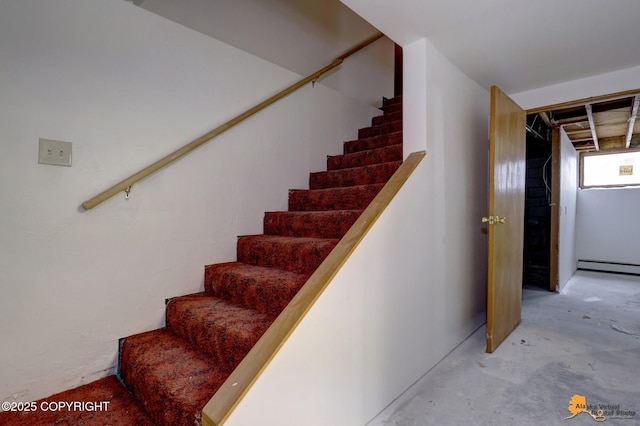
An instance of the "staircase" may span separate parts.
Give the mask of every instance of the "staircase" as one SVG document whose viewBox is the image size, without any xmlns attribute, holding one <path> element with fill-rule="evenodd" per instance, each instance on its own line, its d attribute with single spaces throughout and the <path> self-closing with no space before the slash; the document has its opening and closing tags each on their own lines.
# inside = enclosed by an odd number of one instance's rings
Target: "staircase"
<svg viewBox="0 0 640 426">
<path fill-rule="evenodd" d="M 205 266 L 204 293 L 174 298 L 168 301 L 166 309 L 166 328 L 131 336 L 122 340 L 120 350 L 119 377 L 131 394 L 112 376 L 48 398 L 42 401 L 113 401 L 107 412 L 70 411 L 23 413 L 0 413 L 0 424 L 18 425 L 27 424 L 116 424 L 197 425 L 201 423 L 201 411 L 203 407 L 351 226 L 402 162 L 402 98 L 383 100 L 383 115 L 373 118 L 371 127 L 360 129 L 357 140 L 345 142 L 343 155 L 331 156 L 327 158 L 327 171 L 310 173 L 309 190 L 292 190 L 289 194 L 289 209 L 285 212 L 266 212 L 264 218 L 264 234 L 239 237 L 237 244 L 237 261 Z"/>
</svg>

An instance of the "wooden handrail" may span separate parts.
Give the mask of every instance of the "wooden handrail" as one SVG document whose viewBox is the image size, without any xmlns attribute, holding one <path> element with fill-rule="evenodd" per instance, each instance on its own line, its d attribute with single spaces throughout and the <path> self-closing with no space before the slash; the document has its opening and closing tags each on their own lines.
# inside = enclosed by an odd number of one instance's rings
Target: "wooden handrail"
<svg viewBox="0 0 640 426">
<path fill-rule="evenodd" d="M 341 55 L 330 64 L 318 70 L 312 74 L 276 94 L 232 119 L 194 140 L 181 148 L 166 156 L 81 204 L 85 210 L 90 210 L 120 192 L 127 191 L 134 184 L 174 162 L 229 129 L 307 84 L 313 81 L 342 63 L 344 59 L 352 55 L 382 37 L 384 35 L 378 32 Z"/>
<path fill-rule="evenodd" d="M 254 346 L 204 407 L 202 413 L 203 426 L 222 426 L 231 414 L 291 335 L 355 250 L 368 232 L 425 156 L 425 151 L 411 153 L 338 243 Z"/>
</svg>

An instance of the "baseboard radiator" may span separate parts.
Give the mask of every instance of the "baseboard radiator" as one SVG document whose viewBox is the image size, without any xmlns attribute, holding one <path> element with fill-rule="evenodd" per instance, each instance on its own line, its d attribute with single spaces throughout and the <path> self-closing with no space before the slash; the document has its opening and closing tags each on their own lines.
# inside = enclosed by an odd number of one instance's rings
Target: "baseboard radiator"
<svg viewBox="0 0 640 426">
<path fill-rule="evenodd" d="M 640 265 L 636 264 L 604 261 L 592 260 L 586 260 L 578 259 L 577 269 L 582 270 L 586 270 L 602 272 L 606 272 L 637 275 L 640 275 Z"/>
</svg>

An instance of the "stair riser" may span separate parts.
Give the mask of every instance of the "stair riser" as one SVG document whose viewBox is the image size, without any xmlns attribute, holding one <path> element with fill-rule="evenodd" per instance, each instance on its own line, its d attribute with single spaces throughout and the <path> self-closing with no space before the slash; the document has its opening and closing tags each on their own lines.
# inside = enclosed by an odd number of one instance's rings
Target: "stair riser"
<svg viewBox="0 0 640 426">
<path fill-rule="evenodd" d="M 403 132 L 396 132 L 387 135 L 377 136 L 345 142 L 343 150 L 344 154 L 349 154 L 381 148 L 393 145 L 401 144 L 403 140 Z"/>
<path fill-rule="evenodd" d="M 359 216 L 362 211 L 359 210 L 355 211 L 319 212 L 297 213 L 299 212 L 269 212 L 265 214 L 264 221 L 264 233 L 268 235 L 277 235 L 295 237 L 334 238 L 340 238 L 344 235 Z"/>
<path fill-rule="evenodd" d="M 121 373 L 123 381 L 141 403 L 156 425 L 163 426 L 200 424 L 202 408 L 228 376 L 216 370 L 211 359 L 191 347 L 187 343 L 165 330 L 157 330 L 126 338 L 122 348 Z"/>
<path fill-rule="evenodd" d="M 403 103 L 403 97 L 402 95 L 398 95 L 391 98 L 383 98 L 383 108 L 384 106 L 395 105 L 402 105 Z"/>
<path fill-rule="evenodd" d="M 386 113 L 383 115 L 372 118 L 372 126 L 377 126 L 388 123 L 397 121 L 402 120 L 402 111 L 398 111 L 390 113 Z"/>
<path fill-rule="evenodd" d="M 286 306 L 308 279 L 308 275 L 301 274 L 297 275 L 281 273 L 277 278 L 270 273 L 248 273 L 242 269 L 243 265 L 232 262 L 226 264 L 210 265 L 205 268 L 205 289 L 207 293 L 248 309 L 253 309 L 258 312 L 275 318 Z"/>
<path fill-rule="evenodd" d="M 322 190 L 304 190 L 290 191 L 289 196 L 289 210 L 294 211 L 312 211 L 335 210 L 362 210 L 368 205 L 382 188 L 383 184 L 368 185 L 353 187 L 328 189 Z"/>
<path fill-rule="evenodd" d="M 402 161 L 403 157 L 403 151 L 402 144 L 393 145 L 344 155 L 331 156 L 327 158 L 327 170 L 336 170 L 355 167 L 359 167 L 376 164 L 397 161 Z"/>
<path fill-rule="evenodd" d="M 272 322 L 263 314 L 250 310 L 242 309 L 226 303 L 222 303 L 220 299 L 204 296 L 188 296 L 172 299 L 167 307 L 166 316 L 167 328 L 179 337 L 196 346 L 201 351 L 211 357 L 217 367 L 230 374 L 249 351 Z"/>
<path fill-rule="evenodd" d="M 141 368 L 137 371 L 129 371 L 126 375 L 125 383 L 130 390 L 143 404 L 144 408 L 156 425 L 168 426 L 176 419 L 187 424 L 192 424 L 198 420 L 195 414 L 185 413 L 181 410 L 174 407 L 166 407 L 162 402 L 166 397 L 161 394 L 161 400 L 158 400 L 158 395 L 156 391 L 156 386 L 151 387 L 146 384 L 149 375 L 148 371 L 152 367 Z M 128 360 L 127 364 L 135 364 Z M 176 358 L 175 362 L 179 362 Z"/>
<path fill-rule="evenodd" d="M 381 108 L 384 114 L 389 114 L 397 112 L 402 112 L 403 108 L 402 104 L 390 104 L 392 105 L 384 106 Z"/>
<path fill-rule="evenodd" d="M 377 126 L 363 128 L 358 130 L 358 138 L 360 139 L 367 138 L 375 136 L 384 135 L 391 133 L 398 132 L 403 130 L 403 121 L 396 121 L 387 123 Z"/>
<path fill-rule="evenodd" d="M 249 236 L 239 238 L 237 245 L 237 257 L 239 262 L 260 266 L 279 269 L 304 274 L 311 274 L 337 244 L 337 240 L 329 240 L 319 239 L 313 242 L 300 241 L 296 241 L 289 243 L 282 243 L 265 240 L 259 237 Z"/>
<path fill-rule="evenodd" d="M 309 189 L 319 189 L 371 184 L 380 183 L 384 183 L 390 178 L 400 165 L 400 162 L 394 162 L 355 168 L 333 171 L 310 173 Z"/>
<path fill-rule="evenodd" d="M 384 112 L 385 114 L 393 112 L 401 111 L 403 107 L 402 96 L 398 97 L 396 97 L 389 99 L 385 99 L 383 100 L 383 104 L 381 108 Z"/>
</svg>

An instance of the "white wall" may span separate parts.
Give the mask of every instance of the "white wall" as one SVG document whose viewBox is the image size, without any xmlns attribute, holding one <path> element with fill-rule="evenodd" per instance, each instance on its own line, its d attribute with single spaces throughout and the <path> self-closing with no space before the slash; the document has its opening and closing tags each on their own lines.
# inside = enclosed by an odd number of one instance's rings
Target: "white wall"
<svg viewBox="0 0 640 426">
<path fill-rule="evenodd" d="M 640 209 L 640 188 L 624 188 L 622 189 L 589 189 L 579 190 L 577 200 L 578 217 L 576 226 L 577 240 L 577 259 L 626 263 L 640 265 L 640 254 L 638 250 L 638 242 L 640 238 L 640 228 L 638 224 L 638 213 Z"/>
<path fill-rule="evenodd" d="M 403 46 L 403 113 L 404 157 L 413 152 L 426 150 L 427 146 L 427 77 L 428 73 L 426 52 L 428 43 L 426 39 L 421 39 L 407 46 Z"/>
<path fill-rule="evenodd" d="M 164 325 L 164 298 L 202 290 L 203 265 L 235 259 L 235 235 L 261 232 L 262 211 L 286 208 L 287 188 L 306 188 L 309 171 L 324 169 L 326 155 L 340 153 L 343 140 L 356 138 L 356 128 L 366 126 L 377 111 L 323 86 L 306 87 L 164 171 L 135 186 L 128 202 L 120 195 L 89 212 L 82 212 L 79 203 L 299 79 L 298 75 L 122 1 L 100 0 L 5 0 L 0 3 L 0 229 L 0 277 L 3 292 L 0 302 L 0 399 L 29 401 L 97 379 L 114 371 L 119 338 Z M 73 166 L 69 168 L 37 164 L 38 137 L 73 142 Z"/>
<path fill-rule="evenodd" d="M 435 216 L 430 220 L 433 234 L 426 240 L 430 247 L 430 254 L 435 260 L 431 274 L 438 269 L 447 295 L 446 300 L 457 307 L 445 323 L 457 345 L 468 335 L 470 320 L 481 314 L 483 322 L 486 308 L 486 288 L 487 248 L 486 227 L 480 220 L 488 210 L 488 120 L 490 105 L 489 93 L 461 72 L 427 40 L 425 46 L 427 68 L 426 85 L 427 113 L 426 119 L 427 135 L 426 145 L 429 173 L 425 183 L 428 188 L 428 196 Z M 414 135 L 408 134 L 406 138 L 410 140 Z"/>
<path fill-rule="evenodd" d="M 338 0 L 318 0 L 310 1 L 288 0 L 182 0 L 178 2 L 170 0 L 144 0 L 141 7 L 279 65 L 300 75 L 308 75 L 330 63 L 339 55 L 375 33 L 376 29 Z M 389 39 L 384 38 L 345 61 L 340 71 L 324 78 L 321 83 L 357 99 L 378 107 L 380 102 L 379 93 L 381 89 L 386 98 L 393 96 L 394 53 L 393 44 Z"/>
<path fill-rule="evenodd" d="M 559 226 L 559 251 L 558 255 L 559 267 L 559 289 L 561 289 L 568 281 L 576 270 L 577 255 L 576 254 L 576 229 L 577 207 L 578 175 L 578 167 L 579 157 L 564 129 L 560 129 L 560 203 Z"/>
<path fill-rule="evenodd" d="M 420 48 L 410 49 L 412 53 L 423 57 L 404 60 L 427 63 L 428 69 L 419 81 L 404 81 L 405 94 L 424 87 L 421 100 L 427 100 L 426 115 L 420 117 L 428 132 L 426 157 L 332 282 L 228 420 L 227 425 L 273 424 L 284 425 L 361 425 L 369 421 L 485 321 L 487 243 L 480 220 L 486 209 L 487 181 L 486 159 L 489 94 L 461 73 L 425 40 Z M 407 146 L 418 146 L 426 142 L 410 140 L 415 136 L 404 134 Z M 413 106 L 405 103 L 405 112 Z"/>
<path fill-rule="evenodd" d="M 527 91 L 513 94 L 509 94 L 523 109 L 530 109 L 597 96 L 601 96 L 623 91 L 640 89 L 640 66 L 580 79 Z"/>
</svg>

